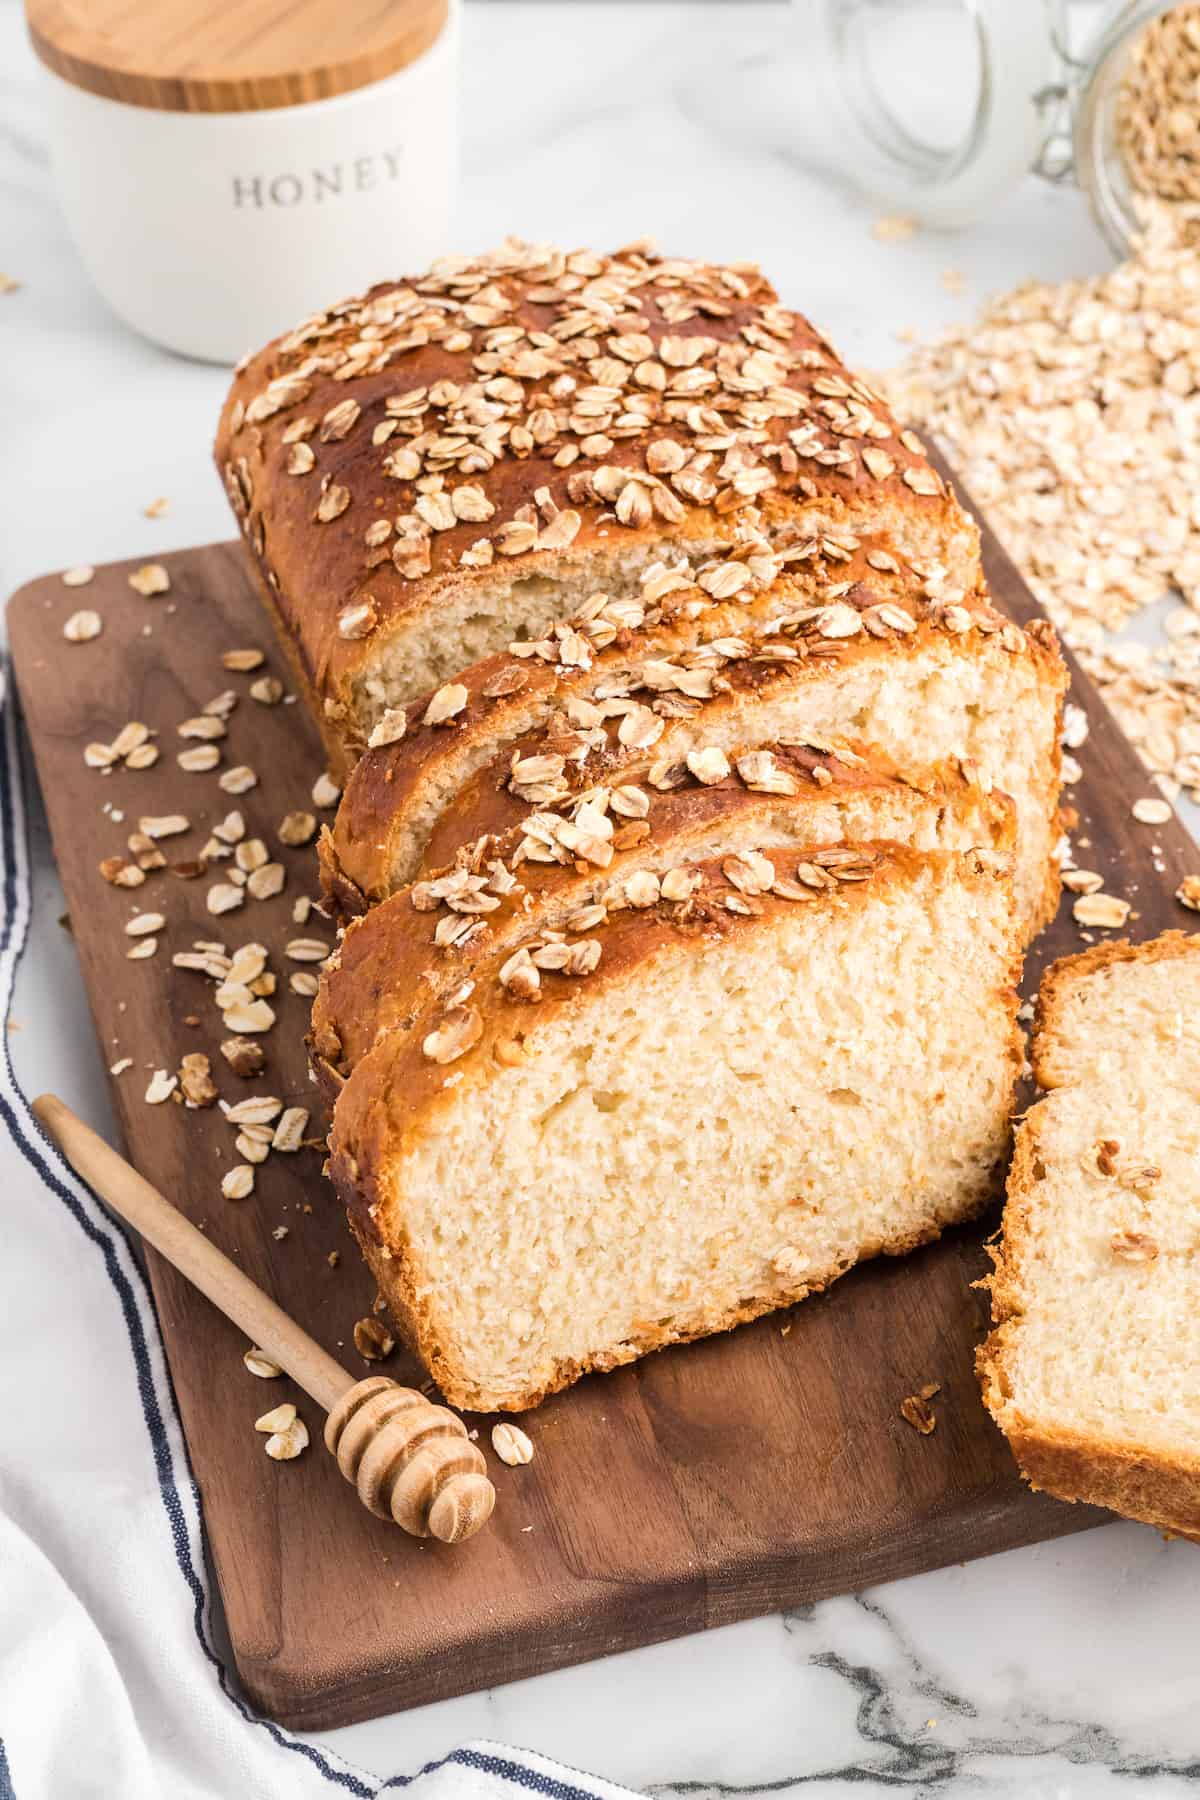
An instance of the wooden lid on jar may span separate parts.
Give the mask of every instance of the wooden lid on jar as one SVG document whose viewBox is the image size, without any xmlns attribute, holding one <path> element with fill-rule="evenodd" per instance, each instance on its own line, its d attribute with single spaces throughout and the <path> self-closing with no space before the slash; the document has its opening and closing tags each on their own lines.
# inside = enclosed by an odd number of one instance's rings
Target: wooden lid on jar
<svg viewBox="0 0 1200 1800">
<path fill-rule="evenodd" d="M 247 112 L 301 104 L 343 94 L 383 79 L 408 66 L 433 45 L 445 25 L 449 0 L 286 0 L 139 0 L 27 0 L 27 18 L 35 52 L 52 71 L 72 84 L 106 98 L 151 109 L 182 112 Z"/>
</svg>

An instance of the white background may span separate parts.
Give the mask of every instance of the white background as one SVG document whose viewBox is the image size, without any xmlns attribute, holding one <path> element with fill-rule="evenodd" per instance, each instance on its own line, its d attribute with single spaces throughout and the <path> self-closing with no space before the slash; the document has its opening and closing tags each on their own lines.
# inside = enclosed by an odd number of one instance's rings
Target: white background
<svg viewBox="0 0 1200 1800">
<path fill-rule="evenodd" d="M 377 1769 L 413 1768 L 468 1736 L 486 1734 L 521 1742 L 636 1786 L 698 1784 L 699 1792 L 799 1785 L 815 1795 L 949 1792 L 1057 1796 L 1124 1794 L 1131 1778 L 1156 1796 L 1190 1793 L 1200 1752 L 1200 1679 L 1195 1654 L 1200 1552 L 1131 1526 L 1119 1526 L 919 1580 L 332 1734 L 345 1753 Z M 882 366 L 902 353 L 893 331 L 967 317 L 988 290 L 1102 269 L 1111 260 L 1079 197 L 1032 180 L 967 232 L 881 245 L 869 232 L 876 207 L 799 164 L 803 10 L 753 4 L 492 4 L 468 6 L 464 29 L 462 194 L 456 246 L 484 246 L 506 233 L 607 247 L 647 233 L 687 256 L 761 260 L 787 300 L 807 310 L 859 366 Z M 230 535 L 230 522 L 208 450 L 227 372 L 174 359 L 129 334 L 92 294 L 56 213 L 34 67 L 14 0 L 0 0 L 0 266 L 24 284 L 0 302 L 0 584 L 7 590 L 48 568 L 155 552 Z M 27 1091 L 52 1084 L 102 1129 L 110 1123 L 103 1076 L 45 842 L 39 840 L 37 922 L 15 1005 L 14 1059 Z M 941 282 L 949 267 L 965 273 L 965 292 L 952 297 Z M 171 510 L 152 523 L 140 508 L 161 493 Z M 70 1305 L 70 1270 L 53 1283 L 60 1304 Z"/>
</svg>

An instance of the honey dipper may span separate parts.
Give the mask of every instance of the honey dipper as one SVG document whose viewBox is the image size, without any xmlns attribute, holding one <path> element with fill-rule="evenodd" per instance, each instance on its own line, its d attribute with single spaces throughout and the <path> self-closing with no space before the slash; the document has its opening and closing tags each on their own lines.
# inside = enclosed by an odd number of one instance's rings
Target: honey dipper
<svg viewBox="0 0 1200 1800">
<path fill-rule="evenodd" d="M 418 1537 L 430 1536 L 452 1544 L 470 1537 L 487 1522 L 496 1499 L 483 1456 L 456 1414 L 384 1376 L 355 1380 L 150 1184 L 57 1097 L 46 1093 L 33 1102 L 33 1112 L 73 1168 L 113 1209 L 291 1376 L 327 1413 L 324 1441 L 367 1509 Z"/>
</svg>

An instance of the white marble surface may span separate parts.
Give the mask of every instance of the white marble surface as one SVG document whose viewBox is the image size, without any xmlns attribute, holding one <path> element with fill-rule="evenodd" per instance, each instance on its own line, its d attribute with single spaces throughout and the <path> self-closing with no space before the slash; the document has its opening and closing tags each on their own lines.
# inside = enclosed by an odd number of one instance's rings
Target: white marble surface
<svg viewBox="0 0 1200 1800">
<path fill-rule="evenodd" d="M 350 1757 L 381 1772 L 411 1769 L 470 1735 L 493 1734 L 643 1788 L 705 1796 L 804 1789 L 815 1796 L 913 1794 L 1070 1797 L 1137 1791 L 1166 1800 L 1200 1784 L 1200 1552 L 1137 1527 L 1116 1525 L 1070 1539 L 328 1735 Z M 457 243 L 475 247 L 509 230 L 571 242 L 615 243 L 646 232 L 689 254 L 761 259 L 785 293 L 829 328 L 852 359 L 878 366 L 898 355 L 893 328 L 958 318 L 986 292 L 1028 274 L 1057 276 L 1104 267 L 1107 253 L 1076 195 L 1032 182 L 970 232 L 883 246 L 870 236 L 871 204 L 798 165 L 790 124 L 804 97 L 791 12 L 746 4 L 535 4 L 493 0 L 466 11 L 464 173 Z M 55 210 L 35 73 L 14 0 L 0 0 L 0 265 L 25 285 L 0 301 L 0 583 L 6 590 L 49 567 L 145 553 L 228 535 L 230 523 L 207 453 L 225 372 L 175 360 L 128 335 L 90 291 Z M 38 927 L 24 966 L 13 1046 L 19 1076 L 30 1088 L 50 1080 L 102 1128 L 108 1119 L 103 1077 L 70 944 L 55 922 L 61 907 L 44 834 L 38 844 Z M 171 500 L 168 515 L 151 523 L 140 508 L 159 493 Z M 964 271 L 965 292 L 951 297 L 940 278 L 948 266 Z"/>
</svg>

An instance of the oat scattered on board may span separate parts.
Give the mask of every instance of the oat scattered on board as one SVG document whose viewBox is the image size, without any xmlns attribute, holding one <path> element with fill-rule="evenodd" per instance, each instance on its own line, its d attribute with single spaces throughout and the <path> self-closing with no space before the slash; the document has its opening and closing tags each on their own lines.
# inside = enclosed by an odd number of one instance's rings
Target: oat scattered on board
<svg viewBox="0 0 1200 1800">
<path fill-rule="evenodd" d="M 520 1428 L 508 1422 L 501 1422 L 493 1426 L 491 1436 L 493 1449 L 502 1462 L 509 1466 L 521 1466 L 532 1462 L 535 1447 L 527 1434 Z"/>
<path fill-rule="evenodd" d="M 256 786 L 258 782 L 258 777 L 254 770 L 244 765 L 240 765 L 225 770 L 219 779 L 219 785 L 224 792 L 235 795 L 239 795 Z"/>
<path fill-rule="evenodd" d="M 310 1440 L 308 1430 L 303 1420 L 297 1417 L 287 1429 L 272 1434 L 265 1444 L 266 1454 L 274 1460 L 292 1460 L 299 1456 L 308 1446 Z"/>
<path fill-rule="evenodd" d="M 1129 901 L 1100 891 L 1083 895 L 1074 902 L 1072 910 L 1076 922 L 1082 926 L 1109 930 L 1122 928 L 1127 921 L 1131 909 Z"/>
<path fill-rule="evenodd" d="M 263 1350 L 252 1346 L 243 1353 L 243 1363 L 248 1372 L 261 1379 L 273 1379 L 282 1375 L 284 1371 Z"/>
<path fill-rule="evenodd" d="M 160 563 L 147 563 L 128 576 L 128 585 L 144 597 L 153 598 L 165 593 L 170 589 L 170 577 L 165 567 Z"/>
<path fill-rule="evenodd" d="M 275 1460 L 292 1460 L 308 1446 L 309 1438 L 306 1426 L 292 1403 L 284 1403 L 255 1419 L 255 1430 L 269 1435 L 265 1447 L 267 1454 Z"/>
<path fill-rule="evenodd" d="M 278 1121 L 271 1139 L 271 1148 L 279 1152 L 294 1153 L 302 1147 L 305 1132 L 308 1124 L 309 1114 L 307 1108 L 291 1107 L 284 1110 Z"/>
<path fill-rule="evenodd" d="M 93 640 L 101 634 L 103 627 L 103 622 L 100 614 L 94 610 L 84 609 L 74 613 L 64 622 L 63 635 L 66 640 L 73 643 L 85 643 Z"/>
<path fill-rule="evenodd" d="M 160 1104 L 168 1100 L 174 1092 L 178 1084 L 175 1076 L 169 1075 L 167 1069 L 156 1069 L 146 1090 L 145 1097 L 148 1104 Z"/>
<path fill-rule="evenodd" d="M 312 813 L 305 811 L 294 811 L 285 815 L 277 828 L 277 835 L 281 843 L 290 847 L 296 847 L 308 844 L 315 835 L 317 828 L 317 821 Z"/>
<path fill-rule="evenodd" d="M 227 1200 L 238 1200 L 247 1198 L 253 1190 L 255 1181 L 255 1172 L 253 1166 L 247 1163 L 233 1165 L 222 1177 L 221 1185 L 222 1193 Z"/>
</svg>

